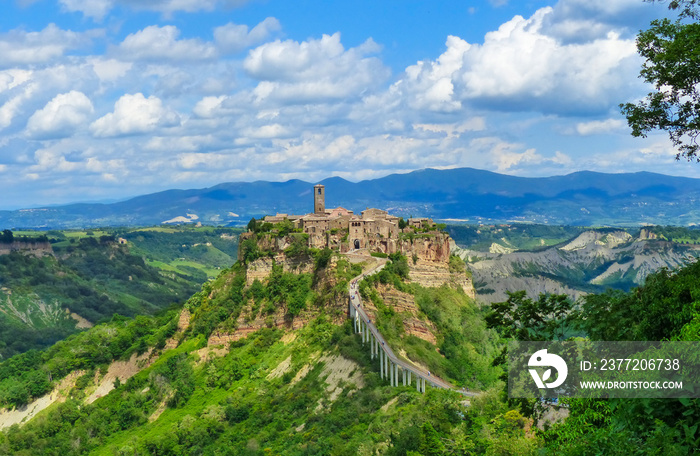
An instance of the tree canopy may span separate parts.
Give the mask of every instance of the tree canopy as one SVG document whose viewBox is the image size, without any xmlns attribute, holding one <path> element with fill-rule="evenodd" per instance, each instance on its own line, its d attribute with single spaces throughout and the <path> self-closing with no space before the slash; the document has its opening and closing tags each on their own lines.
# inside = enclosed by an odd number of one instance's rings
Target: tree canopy
<svg viewBox="0 0 700 456">
<path fill-rule="evenodd" d="M 677 159 L 683 158 L 700 162 L 698 138 L 700 134 L 700 22 L 700 0 L 672 0 L 668 5 L 671 10 L 678 11 L 678 19 L 674 21 L 664 19 L 652 21 L 649 29 L 640 32 L 637 38 L 637 48 L 640 55 L 646 59 L 639 76 L 654 86 L 654 90 L 638 103 L 625 103 L 620 105 L 621 111 L 626 116 L 634 137 L 646 137 L 651 130 L 666 130 L 674 146 L 678 147 Z"/>
</svg>

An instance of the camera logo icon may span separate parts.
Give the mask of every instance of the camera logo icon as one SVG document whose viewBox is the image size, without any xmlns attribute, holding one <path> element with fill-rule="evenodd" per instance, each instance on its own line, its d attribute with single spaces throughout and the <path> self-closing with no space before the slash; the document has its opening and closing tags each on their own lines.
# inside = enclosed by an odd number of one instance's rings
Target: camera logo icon
<svg viewBox="0 0 700 456">
<path fill-rule="evenodd" d="M 546 348 L 534 353 L 530 358 L 528 364 L 529 367 L 551 367 L 543 373 L 541 379 L 536 369 L 528 369 L 538 388 L 542 389 L 549 388 L 555 388 L 563 384 L 568 374 L 568 368 L 566 363 L 563 358 L 555 354 L 548 353 Z M 552 377 L 552 368 L 556 369 L 558 375 L 556 380 L 547 383 L 543 383 Z"/>
</svg>

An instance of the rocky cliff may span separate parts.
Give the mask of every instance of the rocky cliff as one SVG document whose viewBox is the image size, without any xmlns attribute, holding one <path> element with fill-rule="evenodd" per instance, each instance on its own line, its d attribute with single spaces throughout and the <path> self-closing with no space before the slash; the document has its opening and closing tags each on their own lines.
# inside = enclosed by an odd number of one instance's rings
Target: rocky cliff
<svg viewBox="0 0 700 456">
<path fill-rule="evenodd" d="M 8 254 L 15 251 L 30 255 L 33 255 L 38 257 L 55 254 L 49 242 L 32 242 L 14 241 L 11 243 L 0 243 L 0 255 Z"/>
</svg>

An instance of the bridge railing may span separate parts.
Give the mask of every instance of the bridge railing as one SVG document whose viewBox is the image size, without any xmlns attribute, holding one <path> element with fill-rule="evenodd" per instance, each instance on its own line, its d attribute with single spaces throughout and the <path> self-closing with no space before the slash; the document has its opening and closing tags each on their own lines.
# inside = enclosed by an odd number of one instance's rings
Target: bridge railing
<svg viewBox="0 0 700 456">
<path fill-rule="evenodd" d="M 416 389 L 420 392 L 425 392 L 426 383 L 438 388 L 455 389 L 451 384 L 397 357 L 369 317 L 362 305 L 362 299 L 359 293 L 358 282 L 367 276 L 378 272 L 385 266 L 382 264 L 369 271 L 360 275 L 351 281 L 349 287 L 349 314 L 353 321 L 353 326 L 356 333 L 361 333 L 363 345 L 369 342 L 372 360 L 378 356 L 380 361 L 380 374 L 382 378 L 387 378 L 392 386 L 399 386 L 399 371 L 401 374 L 401 380 L 404 386 L 410 386 L 415 376 Z"/>
</svg>

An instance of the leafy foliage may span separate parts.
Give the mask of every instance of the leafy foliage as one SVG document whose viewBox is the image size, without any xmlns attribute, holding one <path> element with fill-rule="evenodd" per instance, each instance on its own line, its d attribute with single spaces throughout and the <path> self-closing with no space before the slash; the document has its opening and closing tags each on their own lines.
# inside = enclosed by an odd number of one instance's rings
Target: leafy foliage
<svg viewBox="0 0 700 456">
<path fill-rule="evenodd" d="M 644 81 L 654 85 L 655 91 L 648 94 L 646 98 L 637 104 L 628 103 L 620 105 L 622 113 L 627 117 L 633 136 L 644 137 L 652 130 L 658 129 L 667 131 L 673 144 L 679 148 L 677 159 L 682 157 L 692 160 L 700 161 L 697 155 L 699 146 L 697 141 L 700 134 L 700 25 L 697 21 L 700 17 L 697 4 L 695 0 L 669 2 L 670 9 L 681 9 L 680 18 L 674 22 L 667 18 L 652 21 L 650 28 L 641 32 L 637 38 L 637 48 L 640 55 L 646 59 L 640 74 Z"/>
<path fill-rule="evenodd" d="M 559 340 L 563 339 L 569 324 L 573 304 L 566 295 L 540 294 L 537 300 L 530 299 L 524 291 L 508 292 L 508 301 L 492 304 L 490 313 L 486 315 L 486 322 L 489 327 L 498 329 L 504 338 L 526 341 L 547 340 Z"/>
</svg>

